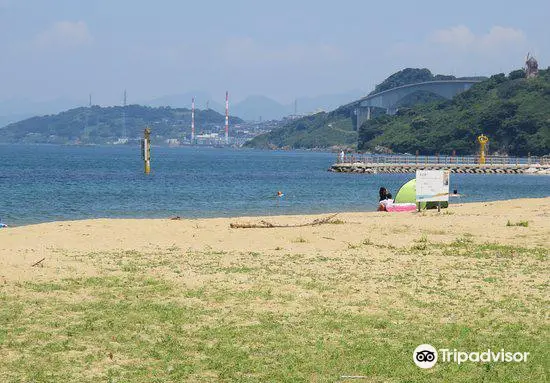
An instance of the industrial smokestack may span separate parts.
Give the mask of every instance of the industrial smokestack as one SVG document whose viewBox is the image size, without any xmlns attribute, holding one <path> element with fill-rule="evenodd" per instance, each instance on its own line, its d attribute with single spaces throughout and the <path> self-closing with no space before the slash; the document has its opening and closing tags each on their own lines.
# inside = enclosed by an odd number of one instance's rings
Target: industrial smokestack
<svg viewBox="0 0 550 383">
<path fill-rule="evenodd" d="M 226 91 L 225 111 L 225 143 L 228 144 L 229 144 L 229 138 L 228 134 L 229 126 L 229 106 L 228 95 L 228 91 Z"/>
</svg>

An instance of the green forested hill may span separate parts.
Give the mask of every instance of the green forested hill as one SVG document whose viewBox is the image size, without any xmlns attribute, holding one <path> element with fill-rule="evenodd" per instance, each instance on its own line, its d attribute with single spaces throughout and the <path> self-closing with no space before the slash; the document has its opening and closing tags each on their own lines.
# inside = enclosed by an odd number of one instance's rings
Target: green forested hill
<svg viewBox="0 0 550 383">
<path fill-rule="evenodd" d="M 483 132 L 490 138 L 489 151 L 517 155 L 545 155 L 550 153 L 550 70 L 541 70 L 538 77 L 529 79 L 524 78 L 523 71 L 518 69 L 507 76 L 499 74 L 473 86 L 470 90 L 460 94 L 450 101 L 438 101 L 428 104 L 416 105 L 410 108 L 401 108 L 396 116 L 380 116 L 364 123 L 359 132 L 358 149 L 363 150 L 371 150 L 381 146 L 400 153 L 406 152 L 413 153 L 417 150 L 423 154 L 450 153 L 454 150 L 460 154 L 471 154 L 477 150 L 476 137 Z"/>
<path fill-rule="evenodd" d="M 315 114 L 290 121 L 282 127 L 256 137 L 244 145 L 248 147 L 265 148 L 325 148 L 336 145 L 351 146 L 355 146 L 357 141 L 357 133 L 353 127 L 353 123 L 351 115 L 355 106 L 343 106 L 329 113 L 321 112 Z"/>
<path fill-rule="evenodd" d="M 151 126 L 154 136 L 165 138 L 181 138 L 190 134 L 191 116 L 191 110 L 183 108 L 175 108 L 165 107 L 155 108 L 138 105 L 127 105 L 129 106 L 103 107 L 96 106 L 76 108 L 54 115 L 50 115 L 31 118 L 0 128 L 0 142 L 45 143 L 62 143 L 77 142 L 101 144 L 113 141 L 122 136 L 133 138 L 141 137 L 145 126 Z M 196 110 L 195 115 L 197 131 L 214 129 L 224 125 L 224 116 L 212 110 Z M 230 124 L 243 123 L 241 119 L 234 117 L 230 117 Z"/>
<path fill-rule="evenodd" d="M 355 124 L 354 113 L 358 100 L 328 113 L 324 112 L 290 121 L 282 127 L 269 133 L 258 136 L 248 142 L 245 146 L 260 148 L 274 148 L 278 147 L 301 148 L 328 148 L 334 146 L 356 147 L 358 136 L 354 128 Z M 375 87 L 374 93 L 400 86 L 415 83 L 434 80 L 455 79 L 455 76 L 434 75 L 427 69 L 407 68 L 392 75 Z M 425 92 L 416 92 L 401 100 L 399 107 L 406 107 L 420 103 L 424 103 L 443 100 L 440 96 Z M 380 109 L 374 109 L 373 116 L 383 115 L 384 111 Z"/>
</svg>

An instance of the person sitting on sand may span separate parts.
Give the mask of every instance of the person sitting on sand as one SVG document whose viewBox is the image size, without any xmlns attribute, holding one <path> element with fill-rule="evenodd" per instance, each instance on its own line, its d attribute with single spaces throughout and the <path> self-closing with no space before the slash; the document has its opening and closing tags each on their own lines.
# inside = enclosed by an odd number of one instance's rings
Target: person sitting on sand
<svg viewBox="0 0 550 383">
<path fill-rule="evenodd" d="M 389 204 L 393 204 L 393 199 L 392 194 L 388 192 L 386 188 L 381 188 L 380 191 L 380 199 L 378 209 L 378 211 L 386 211 L 386 206 Z M 384 197 L 382 200 L 382 195 L 384 191 Z"/>
<path fill-rule="evenodd" d="M 387 195 L 388 193 L 386 188 L 385 187 L 381 187 L 379 190 L 379 201 L 383 201 L 383 200 L 387 199 Z"/>
</svg>

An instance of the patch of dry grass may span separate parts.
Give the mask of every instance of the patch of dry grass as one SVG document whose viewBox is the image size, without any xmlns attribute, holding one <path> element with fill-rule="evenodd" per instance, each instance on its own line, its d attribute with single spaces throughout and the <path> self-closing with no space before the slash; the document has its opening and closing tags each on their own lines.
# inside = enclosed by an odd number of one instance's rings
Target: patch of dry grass
<svg viewBox="0 0 550 383">
<path fill-rule="evenodd" d="M 548 321 L 542 308 L 548 306 L 548 250 L 486 243 L 475 243 L 471 236 L 462 236 L 447 244 L 432 242 L 424 235 L 408 246 L 396 248 L 366 240 L 328 256 L 313 253 L 188 251 L 173 247 L 150 252 L 100 252 L 78 255 L 65 254 L 100 269 L 100 274 L 93 277 L 65 278 L 39 282 L 7 282 L 0 289 L 0 380 L 4 382 L 94 381 L 204 381 L 304 381 L 335 382 L 343 375 L 367 375 L 383 381 L 542 381 L 546 373 Z M 427 374 L 412 363 L 412 351 L 420 343 L 430 343 L 434 346 L 469 350 L 506 349 L 531 352 L 532 358 L 528 364 L 465 364 L 458 368 L 451 364 L 439 364 Z"/>
</svg>

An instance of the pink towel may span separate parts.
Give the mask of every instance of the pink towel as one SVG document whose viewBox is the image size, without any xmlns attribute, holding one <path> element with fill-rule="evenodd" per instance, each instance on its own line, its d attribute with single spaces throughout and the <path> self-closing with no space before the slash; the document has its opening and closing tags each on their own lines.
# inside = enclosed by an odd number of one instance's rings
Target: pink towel
<svg viewBox="0 0 550 383">
<path fill-rule="evenodd" d="M 385 209 L 386 207 L 386 211 L 391 212 L 411 212 L 416 210 L 416 204 L 412 203 L 389 203 L 391 204 L 386 204 Z"/>
</svg>

